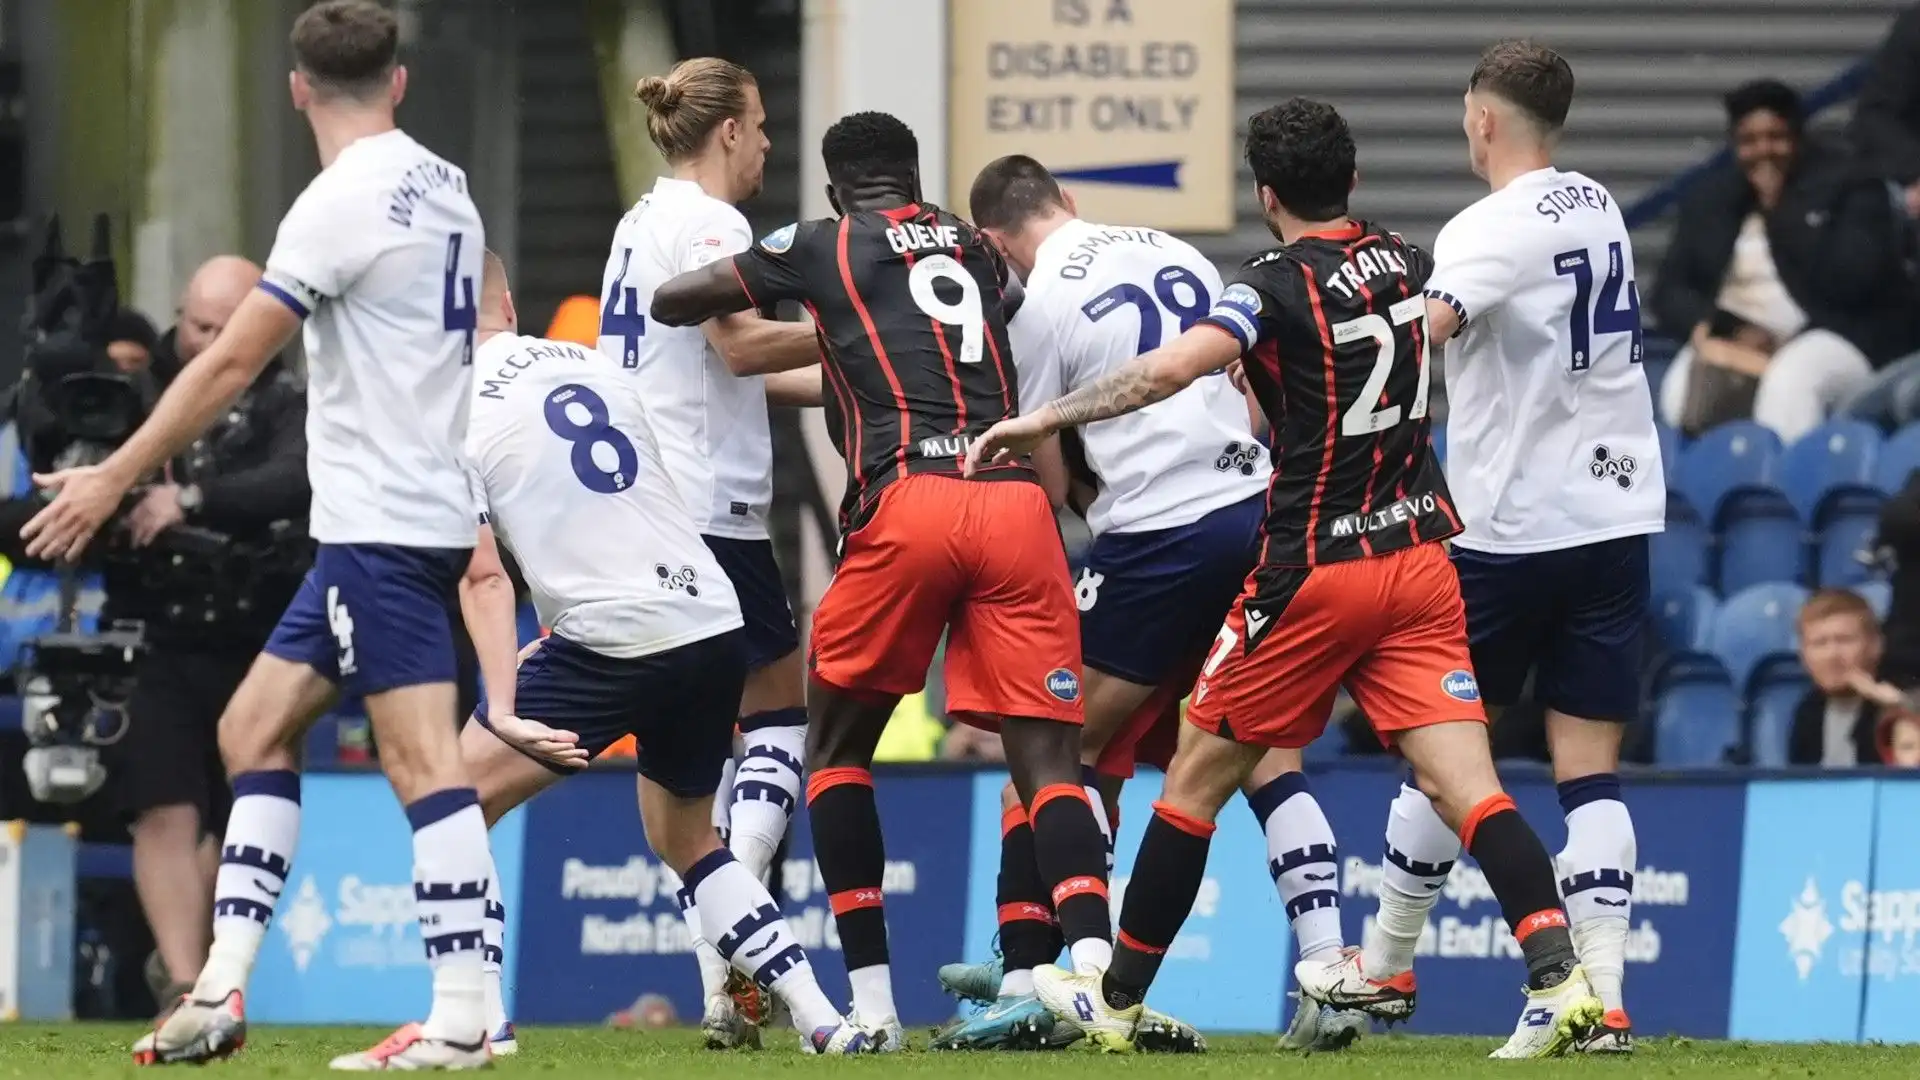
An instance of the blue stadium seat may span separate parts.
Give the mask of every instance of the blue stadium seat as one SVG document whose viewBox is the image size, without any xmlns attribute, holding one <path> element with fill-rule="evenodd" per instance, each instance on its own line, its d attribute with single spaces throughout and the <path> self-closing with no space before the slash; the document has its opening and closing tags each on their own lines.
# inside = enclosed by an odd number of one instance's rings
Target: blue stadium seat
<svg viewBox="0 0 1920 1080">
<path fill-rule="evenodd" d="M 1859 420 L 1836 419 L 1816 427 L 1785 449 L 1776 466 L 1775 481 L 1803 520 L 1814 526 L 1820 523 L 1823 509 L 1837 497 L 1872 489 L 1882 438 L 1878 428 Z"/>
<path fill-rule="evenodd" d="M 1741 716 L 1740 701 L 1731 684 L 1721 679 L 1695 677 L 1667 687 L 1656 702 L 1654 717 L 1654 757 L 1657 764 L 1675 767 L 1704 767 L 1725 764 L 1741 743 Z"/>
<path fill-rule="evenodd" d="M 1710 530 L 1697 513 L 1680 496 L 1669 494 L 1665 531 L 1649 535 L 1650 574 L 1655 593 L 1673 592 L 1708 583 L 1709 559 L 1713 543 Z"/>
<path fill-rule="evenodd" d="M 1878 512 L 1848 512 L 1835 515 L 1828 520 L 1815 542 L 1815 581 L 1821 587 L 1849 587 L 1868 580 L 1875 572 L 1872 566 L 1861 561 L 1860 553 L 1871 548 L 1878 534 Z"/>
<path fill-rule="evenodd" d="M 1778 769 L 1788 764 L 1788 748 L 1795 709 L 1812 684 L 1804 674 L 1795 672 L 1762 677 L 1749 697 L 1749 745 L 1752 765 Z"/>
<path fill-rule="evenodd" d="M 1771 494 L 1736 491 L 1723 503 L 1716 580 L 1720 594 L 1729 597 L 1751 586 L 1768 582 L 1799 582 L 1806 564 L 1805 530 L 1798 515 L 1784 499 Z"/>
<path fill-rule="evenodd" d="M 1904 426 L 1886 439 L 1881 448 L 1875 472 L 1875 486 L 1890 494 L 1898 492 L 1905 486 L 1908 475 L 1920 467 L 1920 422 Z"/>
<path fill-rule="evenodd" d="M 1884 621 L 1890 609 L 1892 595 L 1890 582 L 1882 579 L 1877 579 L 1858 582 L 1850 586 L 1851 590 L 1866 599 L 1878 618 Z"/>
<path fill-rule="evenodd" d="M 1684 439 L 1679 431 L 1663 423 L 1656 422 L 1656 426 L 1662 458 L 1664 478 L 1670 491 L 1675 489 L 1681 461 L 1684 451 Z"/>
<path fill-rule="evenodd" d="M 1444 468 L 1447 457 L 1446 428 L 1444 424 L 1432 426 L 1430 437 L 1431 445 L 1437 460 Z"/>
<path fill-rule="evenodd" d="M 1796 646 L 1798 613 L 1807 596 L 1807 590 L 1796 584 L 1777 582 L 1751 586 L 1725 599 L 1719 607 L 1709 641 L 1709 649 L 1726 667 L 1734 687 L 1744 689 L 1762 662 L 1773 655 L 1794 653 Z"/>
<path fill-rule="evenodd" d="M 1713 593 L 1703 586 L 1695 585 L 1685 589 L 1655 595 L 1652 603 L 1654 631 L 1658 653 L 1663 654 L 1706 650 L 1718 603 Z"/>
<path fill-rule="evenodd" d="M 1764 488 L 1771 484 L 1777 459 L 1781 452 L 1780 439 L 1771 430 L 1751 421 L 1734 421 L 1716 426 L 1689 445 L 1683 453 L 1678 488 L 1708 523 L 1717 523 L 1728 496 L 1750 488 Z"/>
</svg>

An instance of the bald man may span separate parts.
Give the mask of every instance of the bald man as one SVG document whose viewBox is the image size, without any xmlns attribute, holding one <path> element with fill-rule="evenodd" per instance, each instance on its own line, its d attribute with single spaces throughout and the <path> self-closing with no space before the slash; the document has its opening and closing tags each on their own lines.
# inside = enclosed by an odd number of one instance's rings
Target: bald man
<svg viewBox="0 0 1920 1080">
<path fill-rule="evenodd" d="M 259 547 L 285 542 L 300 547 L 280 568 L 256 568 L 246 588 L 247 610 L 229 608 L 219 599 L 195 605 L 184 601 L 218 591 L 205 580 L 211 571 L 192 562 L 176 568 L 166 559 L 135 583 L 107 582 L 108 604 L 119 616 L 145 620 L 150 648 L 140 663 L 121 765 L 116 775 L 133 840 L 135 884 L 154 934 L 157 951 L 148 966 L 149 980 L 164 1005 L 194 981 L 208 953 L 214 878 L 231 795 L 217 745 L 217 719 L 305 572 L 304 528 L 294 530 L 293 540 L 275 540 L 275 522 L 304 522 L 310 498 L 305 462 L 305 408 L 303 384 L 276 359 L 218 423 L 143 494 L 126 520 L 133 544 L 166 547 L 166 532 L 184 524 L 220 532 Z M 217 338 L 233 312 L 259 281 L 262 269 L 242 257 L 225 255 L 210 259 L 195 272 L 181 295 L 177 324 L 159 340 L 148 369 L 163 390 Z M 237 577 L 245 570 L 228 565 L 217 573 Z"/>
</svg>

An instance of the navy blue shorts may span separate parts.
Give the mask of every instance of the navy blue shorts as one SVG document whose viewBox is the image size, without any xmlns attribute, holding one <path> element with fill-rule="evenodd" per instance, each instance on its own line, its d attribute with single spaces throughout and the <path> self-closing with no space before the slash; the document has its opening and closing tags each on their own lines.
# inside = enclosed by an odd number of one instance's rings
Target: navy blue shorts
<svg viewBox="0 0 1920 1080">
<path fill-rule="evenodd" d="M 1465 604 L 1472 659 L 1483 700 L 1490 706 L 1508 706 L 1519 700 L 1529 672 L 1535 676 L 1535 699 L 1548 708 L 1579 718 L 1627 722 L 1638 716 L 1643 628 L 1649 609 L 1648 537 L 1640 535 L 1548 552 L 1493 555 L 1454 547 L 1452 554 Z"/>
<path fill-rule="evenodd" d="M 703 535 L 705 542 L 734 587 L 742 610 L 748 671 L 756 671 L 798 650 L 799 637 L 783 579 L 770 540 L 745 540 Z"/>
<path fill-rule="evenodd" d="M 594 756 L 631 733 L 635 738 L 639 773 L 678 797 L 694 798 L 715 793 L 726 762 L 732 757 L 734 728 L 746 674 L 744 633 L 734 630 L 660 653 L 638 658 L 612 659 L 551 633 L 517 669 L 515 714 L 580 736 L 580 746 Z M 483 699 L 474 719 L 488 727 Z M 570 774 L 573 770 L 547 766 L 557 773 Z"/>
<path fill-rule="evenodd" d="M 472 555 L 471 549 L 419 548 L 380 544 L 320 544 L 313 564 L 263 649 L 269 655 L 309 666 L 337 685 L 343 696 L 358 697 L 409 686 L 456 682 L 456 657 L 451 620 L 457 607 L 457 587 Z"/>
<path fill-rule="evenodd" d="M 1137 533 L 1103 533 L 1090 545 L 1076 586 L 1084 666 L 1137 684 L 1155 686 L 1184 661 L 1206 649 L 1216 636 L 1258 554 L 1260 524 L 1264 514 L 1264 494 L 1214 511 L 1187 526 Z"/>
</svg>

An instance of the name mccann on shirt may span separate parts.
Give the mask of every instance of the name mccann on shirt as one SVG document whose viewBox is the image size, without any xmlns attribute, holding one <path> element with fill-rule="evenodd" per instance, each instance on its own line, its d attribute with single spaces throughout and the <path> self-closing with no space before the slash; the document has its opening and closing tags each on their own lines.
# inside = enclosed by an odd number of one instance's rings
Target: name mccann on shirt
<svg viewBox="0 0 1920 1080">
<path fill-rule="evenodd" d="M 1143 244 L 1156 248 L 1164 247 L 1165 234 L 1154 230 L 1138 228 L 1105 228 L 1079 241 L 1066 257 L 1066 263 L 1059 271 L 1061 277 L 1070 280 L 1080 280 L 1086 278 L 1099 255 L 1108 247 L 1121 244 Z"/>
<path fill-rule="evenodd" d="M 505 400 L 506 384 L 517 378 L 521 372 L 533 367 L 535 361 L 551 358 L 568 358 L 584 363 L 592 362 L 593 355 L 580 346 L 568 343 L 549 342 L 530 346 L 511 353 L 492 376 L 482 380 L 483 387 L 477 396 L 497 400 Z"/>
<path fill-rule="evenodd" d="M 1553 223 L 1559 223 L 1566 214 L 1578 210 L 1595 210 L 1604 211 L 1609 207 L 1610 199 L 1607 192 L 1592 185 L 1582 184 L 1571 184 L 1548 191 L 1534 205 L 1535 212 L 1546 217 Z"/>
<path fill-rule="evenodd" d="M 1386 248 L 1362 248 L 1340 266 L 1335 274 L 1329 276 L 1325 284 L 1345 299 L 1353 299 L 1357 291 L 1364 288 L 1376 278 L 1392 274 L 1404 276 L 1409 272 L 1406 262 L 1398 253 Z"/>
<path fill-rule="evenodd" d="M 405 172 L 399 183 L 390 194 L 386 217 L 392 222 L 406 228 L 411 228 L 415 209 L 430 193 L 443 188 L 450 188 L 463 196 L 467 194 L 467 181 L 463 172 L 445 162 L 439 161 L 424 161 Z"/>
</svg>

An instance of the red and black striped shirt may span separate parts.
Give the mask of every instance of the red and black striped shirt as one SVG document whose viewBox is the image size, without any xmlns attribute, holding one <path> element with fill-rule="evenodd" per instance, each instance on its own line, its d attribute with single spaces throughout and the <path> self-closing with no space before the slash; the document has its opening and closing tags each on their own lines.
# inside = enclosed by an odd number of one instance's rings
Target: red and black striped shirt
<svg viewBox="0 0 1920 1080">
<path fill-rule="evenodd" d="M 803 302 L 817 324 L 822 342 L 826 420 L 848 467 L 849 483 L 841 511 L 842 529 L 858 528 L 888 483 L 921 472 L 960 475 L 969 440 L 1018 410 L 1017 378 L 1006 330 L 1004 262 L 971 225 L 945 210 L 927 204 L 880 211 L 858 211 L 839 218 L 807 221 L 776 231 L 733 259 L 741 283 L 756 307 L 787 298 Z M 1025 463 L 981 471 L 981 479 L 1034 479 Z"/>
<path fill-rule="evenodd" d="M 1427 406 L 1433 376 L 1422 289 L 1434 266 L 1430 254 L 1379 227 L 1357 221 L 1344 229 L 1306 236 L 1248 260 L 1203 320 L 1240 340 L 1250 387 L 1274 428 L 1274 460 L 1261 562 L 1268 566 L 1310 566 L 1384 554 L 1456 535 L 1461 527 L 1432 446 Z"/>
</svg>

